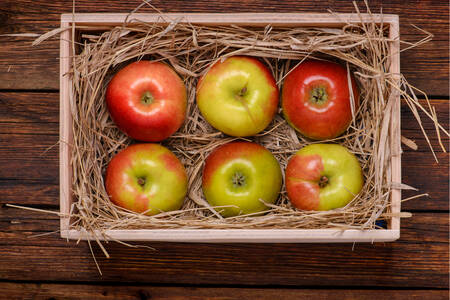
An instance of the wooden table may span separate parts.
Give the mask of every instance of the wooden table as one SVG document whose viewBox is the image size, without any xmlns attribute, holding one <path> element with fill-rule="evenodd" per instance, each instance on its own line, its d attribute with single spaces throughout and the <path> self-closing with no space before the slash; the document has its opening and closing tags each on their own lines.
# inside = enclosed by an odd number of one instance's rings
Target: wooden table
<svg viewBox="0 0 450 300">
<path fill-rule="evenodd" d="M 98 274 L 87 243 L 67 242 L 50 233 L 59 229 L 58 216 L 6 207 L 7 203 L 58 211 L 59 196 L 58 177 L 58 120 L 59 116 L 58 41 L 54 39 L 36 47 L 31 47 L 32 37 L 15 37 L 1 35 L 0 43 L 0 298 L 33 298 L 58 299 L 62 297 L 86 299 L 206 299 L 334 299 L 448 299 L 449 225 L 448 155 L 438 148 L 432 122 L 424 118 L 423 123 L 437 150 L 437 165 L 415 120 L 406 105 L 402 106 L 402 135 L 416 141 L 419 147 L 415 152 L 404 146 L 402 160 L 403 182 L 420 189 L 419 193 L 429 193 L 429 197 L 403 203 L 402 210 L 412 212 L 414 217 L 402 220 L 401 239 L 393 243 L 365 244 L 213 244 L 150 243 L 157 250 L 135 249 L 113 243 L 107 245 L 111 258 L 106 260 L 98 246 L 92 245 L 104 276 Z M 372 10 L 400 15 L 402 40 L 417 41 L 424 36 L 413 24 L 434 34 L 433 40 L 419 48 L 402 53 L 401 68 L 407 79 L 430 96 L 441 122 L 448 128 L 449 94 L 449 10 L 447 1 L 371 1 Z M 152 4 L 166 12 L 325 12 L 329 8 L 337 12 L 353 12 L 351 1 L 287 1 L 197 0 L 193 1 L 157 0 Z M 17 33 L 42 33 L 59 26 L 60 13 L 72 12 L 72 1 L 17 0 L 0 2 L 0 34 Z M 76 0 L 76 12 L 129 12 L 140 2 Z M 413 196 L 415 192 L 403 192 L 404 197 Z M 38 237 L 31 237 L 37 234 L 49 234 Z M 446 137 L 443 144 L 449 145 Z"/>
</svg>

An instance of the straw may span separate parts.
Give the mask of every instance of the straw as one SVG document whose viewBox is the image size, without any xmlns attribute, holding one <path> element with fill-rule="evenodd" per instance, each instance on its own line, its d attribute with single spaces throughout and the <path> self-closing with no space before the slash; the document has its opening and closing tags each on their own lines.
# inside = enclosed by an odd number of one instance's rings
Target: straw
<svg viewBox="0 0 450 300">
<path fill-rule="evenodd" d="M 71 146 L 72 151 L 74 211 L 72 216 L 78 220 L 70 229 L 104 232 L 113 229 L 138 229 L 171 228 L 219 229 L 244 228 L 289 229 L 293 228 L 314 229 L 339 228 L 376 229 L 376 220 L 410 216 L 404 213 L 394 214 L 390 211 L 391 188 L 401 189 L 408 186 L 391 182 L 391 157 L 400 153 L 401 149 L 391 149 L 391 111 L 399 99 L 405 99 L 419 122 L 418 111 L 424 111 L 433 121 L 437 131 L 449 135 L 438 123 L 433 109 L 422 106 L 414 94 L 416 89 L 410 86 L 403 77 L 389 72 L 392 56 L 390 44 L 400 41 L 389 39 L 386 24 L 367 23 L 362 25 L 348 24 L 340 28 L 299 28 L 270 26 L 245 28 L 238 26 L 210 26 L 186 23 L 183 19 L 173 20 L 158 11 L 165 23 L 146 23 L 130 16 L 125 23 L 97 35 L 91 32 L 80 36 L 81 40 L 73 43 L 75 53 L 70 74 L 73 83 L 72 92 L 73 140 Z M 216 147 L 237 139 L 224 135 L 213 128 L 204 120 L 195 103 L 195 92 L 198 78 L 207 72 L 212 64 L 227 57 L 238 54 L 257 57 L 269 66 L 280 89 L 288 72 L 306 58 L 324 59 L 340 63 L 355 75 L 361 94 L 361 104 L 356 112 L 352 106 L 353 120 L 347 132 L 338 138 L 326 141 L 343 145 L 356 155 L 363 169 L 365 183 L 361 192 L 345 207 L 329 211 L 303 211 L 293 208 L 287 197 L 284 185 L 277 201 L 265 214 L 239 216 L 231 218 L 222 218 L 219 214 L 221 207 L 210 207 L 202 194 L 201 177 L 205 159 Z M 154 216 L 139 214 L 115 206 L 109 199 L 104 186 L 105 169 L 114 155 L 134 142 L 117 128 L 110 118 L 105 102 L 105 90 L 112 76 L 125 65 L 140 59 L 163 61 L 175 69 L 182 78 L 187 88 L 188 102 L 186 121 L 179 131 L 161 143 L 176 154 L 186 168 L 189 179 L 189 191 L 181 210 Z M 317 141 L 309 140 L 291 128 L 279 113 L 266 130 L 259 134 L 245 139 L 261 144 L 273 153 L 284 170 L 290 157 L 300 148 Z M 431 35 L 425 32 L 428 36 L 416 43 L 402 43 L 409 47 L 417 46 L 431 39 Z M 413 142 L 403 137 L 403 142 L 413 148 Z M 422 130 L 428 142 L 427 133 Z"/>
</svg>

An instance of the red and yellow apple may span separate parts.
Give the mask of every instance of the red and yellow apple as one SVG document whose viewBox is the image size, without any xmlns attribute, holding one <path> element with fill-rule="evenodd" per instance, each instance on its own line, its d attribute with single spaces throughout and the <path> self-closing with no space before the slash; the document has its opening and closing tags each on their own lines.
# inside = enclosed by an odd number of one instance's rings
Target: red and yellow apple
<svg viewBox="0 0 450 300">
<path fill-rule="evenodd" d="M 343 146 L 336 144 L 311 144 L 299 150 L 289 161 L 286 170 L 285 178 L 287 194 L 290 201 L 296 208 L 304 210 L 316 210 L 323 211 L 342 207 L 349 203 L 360 191 L 363 185 L 363 176 L 361 168 L 357 158 Z"/>
<path fill-rule="evenodd" d="M 152 142 L 164 140 L 178 130 L 185 118 L 187 102 L 186 89 L 182 80 L 171 67 L 161 62 L 143 61 L 138 61 L 128 65 L 115 74 L 107 87 L 106 96 L 107 105 L 112 119 L 121 130 L 131 137 L 138 140 Z"/>
<path fill-rule="evenodd" d="M 307 137 L 317 140 L 331 139 L 340 135 L 346 131 L 352 120 L 352 115 L 351 94 L 348 81 L 347 70 L 339 64 L 327 61 L 310 60 L 304 62 L 299 65 L 287 75 L 284 81 L 282 91 L 282 109 L 285 118 L 290 125 L 299 132 Z M 359 104 L 359 92 L 354 77 L 350 75 L 353 96 L 354 110 L 355 114 Z"/>
<path fill-rule="evenodd" d="M 274 156 L 264 147 L 255 143 L 245 142 L 232 142 L 221 146 L 213 151 L 206 159 L 202 180 L 202 187 L 205 197 L 209 204 L 215 207 L 222 206 L 229 206 L 215 209 L 225 217 L 262 212 L 269 208 L 263 203 L 268 203 L 273 204 L 278 197 L 282 182 L 282 173 L 278 162 Z"/>
<path fill-rule="evenodd" d="M 254 135 L 265 129 L 273 119 L 278 107 L 278 101 L 279 93 L 274 79 L 269 69 L 261 62 L 255 58 L 244 56 L 234 56 L 215 63 L 207 73 L 198 81 L 196 94 L 198 107 L 201 113 L 208 123 L 220 131 L 228 135 L 241 137 Z"/>
<path fill-rule="evenodd" d="M 129 146 L 113 157 L 107 167 L 105 184 L 107 192 L 112 202 L 119 206 L 132 211 L 149 215 L 154 215 L 161 212 L 177 210 L 181 208 L 187 191 L 187 176 L 184 167 L 175 155 L 168 149 L 158 144 L 146 143 L 144 144 L 134 144 Z"/>
</svg>

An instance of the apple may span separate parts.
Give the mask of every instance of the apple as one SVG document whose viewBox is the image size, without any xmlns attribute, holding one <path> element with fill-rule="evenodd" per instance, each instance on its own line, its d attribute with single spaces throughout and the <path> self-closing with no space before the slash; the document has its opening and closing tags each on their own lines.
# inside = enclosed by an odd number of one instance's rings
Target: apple
<svg viewBox="0 0 450 300">
<path fill-rule="evenodd" d="M 144 144 L 134 144 L 129 146 L 113 157 L 107 167 L 105 184 L 107 192 L 112 202 L 119 206 L 132 211 L 149 215 L 154 215 L 161 212 L 177 210 L 181 208 L 187 192 L 187 176 L 184 167 L 175 155 L 168 149 L 158 144 L 146 143 Z"/>
<path fill-rule="evenodd" d="M 261 62 L 255 58 L 244 56 L 234 56 L 225 59 L 214 64 L 211 68 L 198 82 L 196 93 L 198 107 L 201 113 L 208 123 L 220 131 L 228 135 L 239 137 L 255 135 L 265 129 L 273 119 L 278 107 L 279 92 L 274 79 L 269 69 Z"/>
<path fill-rule="evenodd" d="M 282 182 L 282 173 L 278 162 L 271 152 L 262 146 L 255 143 L 247 142 L 231 142 L 216 149 L 207 157 L 202 176 L 202 188 L 206 199 L 211 206 L 229 206 L 231 207 L 217 208 L 218 212 L 225 217 L 262 212 L 269 208 L 262 202 L 273 204 L 278 197 Z"/>
<path fill-rule="evenodd" d="M 336 144 L 311 144 L 300 149 L 289 161 L 286 170 L 285 178 L 287 194 L 290 201 L 296 208 L 304 210 L 329 210 L 345 206 L 359 193 L 363 185 L 363 176 L 361 167 L 355 155 L 351 153 L 343 146 Z"/>
<path fill-rule="evenodd" d="M 171 67 L 161 62 L 145 61 L 138 61 L 128 65 L 116 73 L 108 85 L 106 93 L 106 101 L 111 116 L 113 120 L 120 129 L 132 138 L 142 141 L 154 142 L 164 140 L 178 130 L 184 121 L 186 112 L 187 100 L 186 89 L 182 80 Z"/>
<path fill-rule="evenodd" d="M 336 63 L 327 61 L 309 60 L 300 64 L 287 75 L 283 83 L 282 96 L 282 110 L 285 118 L 292 127 L 305 136 L 317 140 L 331 139 L 340 135 L 346 131 L 352 120 L 351 95 L 348 82 L 347 69 Z M 354 113 L 358 109 L 359 103 L 359 92 L 354 78 L 351 74 L 351 83 L 354 102 Z"/>
</svg>

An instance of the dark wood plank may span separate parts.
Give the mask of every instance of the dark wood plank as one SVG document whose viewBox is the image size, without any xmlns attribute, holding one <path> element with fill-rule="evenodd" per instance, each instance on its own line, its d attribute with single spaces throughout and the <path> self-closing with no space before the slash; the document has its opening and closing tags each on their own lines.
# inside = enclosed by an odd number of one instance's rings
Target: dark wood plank
<svg viewBox="0 0 450 300">
<path fill-rule="evenodd" d="M 59 123 L 59 93 L 4 93 L 0 93 L 0 123 L 36 123 L 40 124 L 45 123 Z"/>
<path fill-rule="evenodd" d="M 370 300 L 378 298 L 395 300 L 408 299 L 428 299 L 441 300 L 448 299 L 448 290 L 356 290 L 350 289 L 346 290 L 338 289 L 305 289 L 239 288 L 179 287 L 151 286 L 146 285 L 140 286 L 132 285 L 128 286 L 112 285 L 58 284 L 17 283 L 0 282 L 0 288 L 6 296 L 15 299 L 73 299 L 94 300 L 101 299 L 108 300 L 121 299 L 126 300 L 137 299 L 168 300 L 172 299 L 201 300 L 199 299 L 223 300 L 258 299 L 262 300 L 277 299 L 314 299 L 319 300 L 338 299 L 349 299 Z"/>
<path fill-rule="evenodd" d="M 59 42 L 55 41 L 49 41 L 35 47 L 30 46 L 32 42 L 35 38 L 0 37 L 0 80 L 0 89 L 11 89 L 22 90 L 37 89 L 54 90 L 59 89 Z M 12 33 L 23 32 L 21 31 L 3 31 L 2 33 Z M 36 33 L 36 30 L 26 31 Z M 51 28 L 57 28 L 56 24 Z M 40 33 L 46 31 L 44 28 Z M 0 29 L 3 28 L 0 24 Z"/>
<path fill-rule="evenodd" d="M 438 154 L 439 163 L 436 163 L 431 153 L 407 152 L 402 156 L 402 182 L 418 189 L 420 191 L 403 191 L 402 194 L 403 199 L 419 194 L 428 193 L 430 197 L 425 197 L 405 202 L 402 205 L 402 211 L 419 210 L 440 210 L 449 211 L 449 193 L 449 155 L 445 153 Z"/>
<path fill-rule="evenodd" d="M 40 243 L 39 239 L 31 239 L 30 236 L 37 233 L 57 231 L 59 226 L 59 216 L 56 214 L 48 213 L 44 213 L 22 209 L 14 208 L 3 205 L 0 205 L 0 219 L 2 238 L 5 238 L 9 233 L 14 238 L 19 237 L 18 233 L 22 233 L 21 239 L 27 240 L 32 244 L 37 241 L 39 245 L 45 245 Z M 46 210 L 50 212 L 57 212 L 57 209 L 51 209 L 47 208 Z"/>
<path fill-rule="evenodd" d="M 54 196 L 58 194 L 54 187 L 58 182 L 58 154 L 59 148 L 58 144 L 59 122 L 59 102 L 57 93 L 0 93 L 0 163 L 3 167 L 0 171 L 0 189 L 4 197 L 3 201 L 11 200 L 10 196 L 28 199 L 35 203 L 37 198 L 42 197 L 45 204 L 49 204 L 45 195 L 50 189 L 50 194 Z"/>
<path fill-rule="evenodd" d="M 401 107 L 401 135 L 412 140 L 417 144 L 418 148 L 415 152 L 420 151 L 428 152 L 430 149 L 417 121 L 407 104 L 403 100 Z M 450 101 L 442 99 L 434 99 L 430 100 L 430 104 L 436 111 L 438 122 L 449 132 L 449 108 Z M 434 124 L 421 110 L 419 113 L 423 127 L 430 140 L 431 144 L 436 151 L 441 151 L 441 148 L 439 144 Z M 449 149 L 449 138 L 440 130 L 440 134 L 444 147 L 445 145 L 447 152 Z M 420 104 L 428 110 L 428 105 L 425 100 L 420 100 Z M 404 145 L 401 145 L 405 151 L 409 151 L 408 147 Z"/>
<path fill-rule="evenodd" d="M 12 134 L 0 134 L 0 164 L 3 168 L 0 168 L 0 179 L 17 180 L 40 180 L 48 182 L 56 182 L 59 173 L 58 154 L 59 149 L 58 142 L 58 136 L 52 135 L 34 135 Z"/>
<path fill-rule="evenodd" d="M 29 123 L 9 123 L 11 122 L 1 123 L 0 121 L 0 134 L 24 134 L 43 135 L 41 134 L 58 135 L 59 133 L 59 123 L 52 123 L 48 122 L 42 123 L 37 122 Z"/>
<path fill-rule="evenodd" d="M 105 258 L 96 244 L 92 246 L 103 272 L 103 277 L 98 274 L 86 243 L 67 242 L 54 235 L 29 238 L 32 234 L 58 230 L 58 217 L 35 212 L 23 211 L 7 207 L 0 207 L 0 280 L 76 281 L 96 281 L 134 283 L 206 285 L 223 285 L 290 286 L 294 287 L 309 286 L 448 288 L 448 213 L 417 213 L 411 218 L 402 220 L 402 234 L 400 240 L 393 243 L 353 244 L 228 244 L 143 243 L 157 249 L 131 248 L 114 243 L 105 245 L 111 255 L 109 259 Z"/>
<path fill-rule="evenodd" d="M 17 180 L 0 179 L 0 204 L 22 204 L 36 206 L 51 206 L 55 207 L 59 205 L 59 181 L 56 173 L 48 180 L 38 180 L 16 179 Z"/>
<path fill-rule="evenodd" d="M 52 135 L 59 135 L 59 99 L 57 93 L 0 93 L 0 134 L 30 134 L 39 135 L 43 134 Z"/>
<path fill-rule="evenodd" d="M 369 2 L 373 12 L 379 12 L 382 7 L 384 13 L 400 14 L 401 36 L 404 41 L 419 41 L 424 35 L 409 24 L 413 24 L 434 34 L 434 40 L 416 49 L 402 53 L 401 63 L 402 71 L 410 82 L 431 95 L 448 96 L 448 69 L 449 54 L 448 31 L 449 10 L 448 3 L 436 0 L 416 1 L 388 1 L 377 0 Z M 0 89 L 58 89 L 58 41 L 47 42 L 40 46 L 31 48 L 31 38 L 0 37 Z M 323 0 L 319 1 L 297 1 L 293 0 L 279 1 L 272 0 L 244 2 L 238 0 L 222 1 L 199 0 L 191 1 L 172 0 L 166 1 L 158 0 L 151 3 L 165 12 L 326 12 L 327 8 L 339 12 L 354 12 L 352 1 L 331 2 Z M 42 33 L 59 26 L 59 14 L 72 12 L 72 1 L 67 0 L 54 2 L 22 0 L 18 1 L 3 1 L 0 5 L 0 34 L 9 33 Z M 136 7 L 138 3 L 118 1 L 97 1 L 93 3 L 87 0 L 76 1 L 76 12 L 128 12 Z M 141 12 L 150 12 L 149 8 L 144 8 Z M 363 9 L 363 2 L 359 5 Z"/>
</svg>

